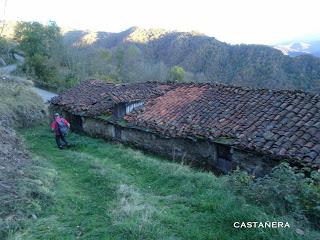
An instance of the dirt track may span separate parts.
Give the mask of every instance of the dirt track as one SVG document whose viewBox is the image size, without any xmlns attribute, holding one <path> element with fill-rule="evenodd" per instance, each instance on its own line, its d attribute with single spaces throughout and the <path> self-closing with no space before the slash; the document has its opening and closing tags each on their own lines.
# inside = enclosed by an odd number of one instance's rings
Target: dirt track
<svg viewBox="0 0 320 240">
<path fill-rule="evenodd" d="M 9 74 L 15 70 L 16 70 L 17 66 L 16 64 L 11 64 L 13 65 L 8 65 L 4 67 L 1 67 L 0 69 L 0 73 L 5 74 Z"/>
<path fill-rule="evenodd" d="M 57 94 L 51 92 L 38 88 L 34 87 L 35 92 L 40 96 L 41 96 L 45 103 L 52 99 L 55 96 L 57 96 Z"/>
<path fill-rule="evenodd" d="M 34 87 L 34 91 L 40 96 L 41 96 L 44 102 L 46 103 L 50 100 L 55 96 L 57 96 L 57 94 L 38 88 Z M 9 75 L 14 71 L 16 70 L 17 66 L 17 64 L 14 64 L 10 65 L 3 67 L 0 68 L 0 74 L 2 73 L 4 75 Z"/>
</svg>

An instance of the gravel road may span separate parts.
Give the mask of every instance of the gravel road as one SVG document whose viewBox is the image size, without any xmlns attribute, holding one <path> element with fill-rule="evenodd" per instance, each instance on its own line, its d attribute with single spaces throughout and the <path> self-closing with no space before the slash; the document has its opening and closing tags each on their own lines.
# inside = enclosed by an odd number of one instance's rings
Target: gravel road
<svg viewBox="0 0 320 240">
<path fill-rule="evenodd" d="M 58 95 L 56 94 L 51 92 L 38 88 L 34 87 L 35 92 L 39 95 L 41 96 L 45 103 L 46 103 L 54 97 Z"/>
<path fill-rule="evenodd" d="M 34 86 L 34 91 L 40 96 L 41 96 L 44 102 L 46 103 L 50 100 L 55 96 L 57 96 L 57 94 L 35 87 Z M 0 73 L 1 73 L 5 75 L 11 75 L 9 74 L 16 70 L 17 66 L 16 64 L 11 64 L 13 65 L 9 65 L 0 68 Z"/>
</svg>

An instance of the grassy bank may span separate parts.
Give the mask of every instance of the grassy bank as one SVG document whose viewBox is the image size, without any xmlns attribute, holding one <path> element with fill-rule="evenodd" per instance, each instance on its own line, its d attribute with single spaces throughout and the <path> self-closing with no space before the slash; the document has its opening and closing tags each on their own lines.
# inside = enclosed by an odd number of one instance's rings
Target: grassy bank
<svg viewBox="0 0 320 240">
<path fill-rule="evenodd" d="M 0 74 L 0 76 L 0 124 L 12 127 L 26 127 L 30 126 L 35 125 L 40 121 L 46 116 L 46 110 L 45 106 L 41 97 L 34 92 L 32 82 L 19 77 L 13 76 L 5 76 L 4 80 Z"/>
<path fill-rule="evenodd" d="M 247 204 L 240 198 L 227 189 L 224 177 L 216 177 L 209 173 L 202 173 L 181 165 L 152 157 L 123 146 L 107 143 L 101 140 L 73 134 L 68 137 L 75 146 L 67 150 L 59 150 L 55 147 L 53 137 L 46 127 L 41 126 L 35 129 L 27 129 L 21 133 L 25 139 L 27 147 L 34 155 L 53 167 L 58 174 L 54 193 L 54 200 L 38 219 L 30 220 L 29 226 L 12 236 L 12 239 L 157 239 L 302 239 L 296 232 L 297 226 L 289 219 L 282 219 L 265 214 L 260 208 Z M 289 221 L 291 229 L 233 229 L 233 221 L 274 221 Z M 304 238 L 315 239 L 315 233 L 306 232 Z"/>
<path fill-rule="evenodd" d="M 29 219 L 37 217 L 50 201 L 51 197 L 50 193 L 54 180 L 55 171 L 44 165 L 46 162 L 36 158 L 32 159 L 26 150 L 13 128 L 24 127 L 30 127 L 39 123 L 46 115 L 46 109 L 41 99 L 32 89 L 32 83 L 23 79 L 17 77 L 7 76 L 4 78 L 0 75 L 0 239 L 5 239 L 14 232 L 22 228 Z"/>
</svg>

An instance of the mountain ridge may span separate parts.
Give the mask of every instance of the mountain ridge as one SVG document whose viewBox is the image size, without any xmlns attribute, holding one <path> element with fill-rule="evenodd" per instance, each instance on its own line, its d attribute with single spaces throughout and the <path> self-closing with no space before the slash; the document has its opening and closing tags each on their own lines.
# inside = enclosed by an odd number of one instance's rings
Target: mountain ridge
<svg viewBox="0 0 320 240">
<path fill-rule="evenodd" d="M 319 40 L 307 41 L 294 41 L 276 45 L 273 47 L 281 51 L 286 55 L 293 56 L 297 56 L 301 55 L 308 54 L 318 57 L 320 57 L 320 38 Z"/>
<path fill-rule="evenodd" d="M 279 50 L 266 45 L 248 44 L 239 44 L 233 45 L 219 41 L 216 38 L 207 36 L 203 34 L 187 32 L 170 31 L 155 29 L 146 29 L 134 27 L 118 33 L 114 33 L 96 32 L 96 39 L 89 44 L 91 48 L 106 48 L 112 51 L 119 48 L 127 50 L 128 48 L 133 47 L 137 49 L 139 59 L 148 62 L 157 63 L 162 62 L 168 66 L 180 66 L 195 76 L 201 75 L 205 81 L 212 81 L 243 86 L 282 89 L 299 89 L 307 91 L 319 91 L 320 71 L 320 59 L 309 55 L 303 55 L 295 57 L 290 57 L 285 55 Z M 87 33 L 82 32 L 83 37 L 73 38 L 72 44 L 78 44 L 82 42 Z M 65 40 L 72 36 L 72 31 L 63 36 Z"/>
<path fill-rule="evenodd" d="M 65 57 L 69 68 L 76 79 L 81 80 L 96 77 L 112 78 L 122 82 L 135 82 L 153 80 L 166 81 L 171 68 L 177 66 L 182 67 L 185 71 L 184 81 L 203 82 L 207 81 L 258 88 L 283 89 L 294 90 L 296 89 L 320 93 L 320 59 L 307 54 L 291 57 L 283 54 L 283 52 L 270 46 L 254 44 L 229 44 L 197 32 L 184 32 L 161 29 L 146 29 L 138 27 L 132 27 L 118 33 L 98 31 L 61 29 L 65 49 L 63 54 L 72 53 Z"/>
</svg>

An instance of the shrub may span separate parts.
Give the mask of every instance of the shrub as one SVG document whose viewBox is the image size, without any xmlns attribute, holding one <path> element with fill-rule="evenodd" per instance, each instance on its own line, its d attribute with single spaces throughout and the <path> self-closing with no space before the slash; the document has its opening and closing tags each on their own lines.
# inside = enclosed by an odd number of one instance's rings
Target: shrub
<svg viewBox="0 0 320 240">
<path fill-rule="evenodd" d="M 9 126 L 14 126 L 19 127 L 30 126 L 34 125 L 43 119 L 46 115 L 46 109 L 40 96 L 37 95 L 32 89 L 32 82 L 17 78 L 9 77 L 4 80 L 2 78 L 0 81 L 0 122 Z"/>
<path fill-rule="evenodd" d="M 53 60 L 45 56 L 37 54 L 35 54 L 35 55 L 26 59 L 25 66 L 26 72 L 30 75 L 36 78 L 41 82 L 46 85 L 56 85 L 57 83 L 58 69 Z"/>
<path fill-rule="evenodd" d="M 247 199 L 248 201 L 265 208 L 268 212 L 275 213 L 282 215 L 292 215 L 297 220 L 306 222 L 311 221 L 316 227 L 320 227 L 320 174 L 317 172 L 313 172 L 310 177 L 305 177 L 304 173 L 297 173 L 294 168 L 290 167 L 287 163 L 282 163 L 274 168 L 271 173 L 263 177 L 255 179 L 255 178 L 242 171 L 237 170 L 228 177 L 229 183 L 234 191 Z"/>
<path fill-rule="evenodd" d="M 185 77 L 185 71 L 182 67 L 176 66 L 172 66 L 168 74 L 167 80 L 169 81 L 176 82 L 183 82 Z"/>
</svg>

